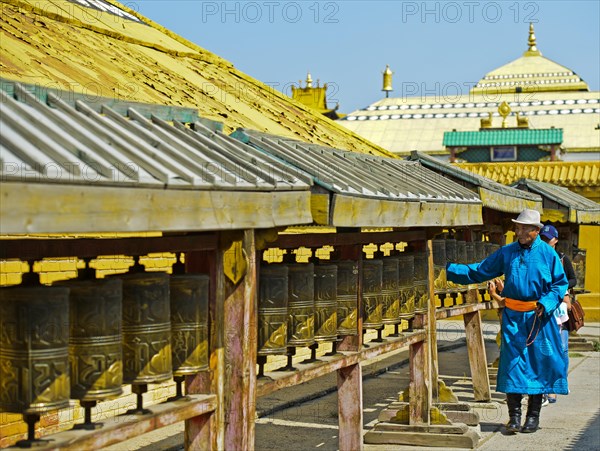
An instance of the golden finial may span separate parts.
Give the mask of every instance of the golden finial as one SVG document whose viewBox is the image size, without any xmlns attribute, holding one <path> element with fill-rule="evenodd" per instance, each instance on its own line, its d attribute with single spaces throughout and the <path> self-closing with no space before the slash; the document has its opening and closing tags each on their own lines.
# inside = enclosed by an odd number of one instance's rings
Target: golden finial
<svg viewBox="0 0 600 451">
<path fill-rule="evenodd" d="M 393 91 L 392 84 L 392 77 L 393 73 L 389 67 L 389 65 L 386 65 L 386 68 L 383 73 L 383 86 L 382 91 L 386 91 L 386 97 L 388 97 L 389 93 L 389 92 Z"/>
<path fill-rule="evenodd" d="M 487 119 L 485 118 L 480 119 L 480 128 L 491 128 L 492 126 L 492 113 L 490 112 L 488 113 L 488 117 Z"/>
<path fill-rule="evenodd" d="M 510 107 L 506 101 L 503 101 L 498 108 L 498 110 L 499 114 L 503 117 L 502 128 L 506 128 L 506 117 L 508 117 L 509 116 L 511 112 L 511 108 Z"/>
<path fill-rule="evenodd" d="M 517 112 L 516 114 L 517 122 L 517 127 L 520 128 L 529 128 L 528 118 L 524 116 L 522 117 L 521 118 L 520 113 Z"/>
<path fill-rule="evenodd" d="M 524 53 L 524 56 L 542 56 L 541 52 L 537 49 L 536 40 L 533 23 L 530 23 L 529 30 L 528 46 L 528 50 Z"/>
<path fill-rule="evenodd" d="M 306 84 L 306 88 L 312 88 L 312 78 L 310 72 L 307 73 Z"/>
</svg>

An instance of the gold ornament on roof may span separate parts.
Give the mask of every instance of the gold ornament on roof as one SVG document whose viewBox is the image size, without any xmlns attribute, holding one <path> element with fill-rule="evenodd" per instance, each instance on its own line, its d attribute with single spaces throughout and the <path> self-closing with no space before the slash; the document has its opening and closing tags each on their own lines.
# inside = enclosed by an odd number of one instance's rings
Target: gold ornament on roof
<svg viewBox="0 0 600 451">
<path fill-rule="evenodd" d="M 393 91 L 392 84 L 392 77 L 393 73 L 389 67 L 389 65 L 386 65 L 386 68 L 383 73 L 383 86 L 382 91 L 386 91 L 386 97 L 388 97 L 389 93 L 389 92 Z"/>
<path fill-rule="evenodd" d="M 488 114 L 488 118 L 484 118 L 480 119 L 480 128 L 491 128 L 492 126 L 492 114 L 490 111 Z"/>
<path fill-rule="evenodd" d="M 511 112 L 511 108 L 510 107 L 506 101 L 503 101 L 498 108 L 498 113 L 502 116 L 503 120 L 502 124 L 502 128 L 506 128 L 506 117 L 508 117 L 509 116 Z"/>
<path fill-rule="evenodd" d="M 308 88 L 312 88 L 312 78 L 310 72 L 307 73 L 306 83 L 306 87 Z"/>
<path fill-rule="evenodd" d="M 536 40 L 536 36 L 535 38 L 533 23 L 530 23 L 529 30 L 528 47 L 528 51 L 524 52 L 524 56 L 542 56 L 541 52 L 537 49 Z"/>
</svg>

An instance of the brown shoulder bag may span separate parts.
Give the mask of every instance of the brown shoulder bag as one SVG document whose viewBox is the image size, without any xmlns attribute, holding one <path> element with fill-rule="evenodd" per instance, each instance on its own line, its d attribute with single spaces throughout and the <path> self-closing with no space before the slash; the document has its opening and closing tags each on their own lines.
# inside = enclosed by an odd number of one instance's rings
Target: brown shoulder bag
<svg viewBox="0 0 600 451">
<path fill-rule="evenodd" d="M 572 332 L 573 331 L 578 331 L 584 324 L 584 318 L 585 314 L 583 309 L 580 303 L 574 298 L 572 298 L 571 303 L 571 309 L 568 313 L 567 329 Z"/>
</svg>

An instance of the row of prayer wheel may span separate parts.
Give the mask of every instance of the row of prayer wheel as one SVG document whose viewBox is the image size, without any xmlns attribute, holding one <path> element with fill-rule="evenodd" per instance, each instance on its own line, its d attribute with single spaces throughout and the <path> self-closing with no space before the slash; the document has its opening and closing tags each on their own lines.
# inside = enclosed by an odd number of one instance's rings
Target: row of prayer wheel
<svg viewBox="0 0 600 451">
<path fill-rule="evenodd" d="M 437 294 L 450 293 L 460 291 L 466 291 L 466 287 L 461 285 L 457 285 L 447 280 L 445 268 L 447 261 L 465 264 L 475 263 L 483 260 L 502 246 L 485 241 L 469 242 L 450 238 L 448 239 L 438 239 L 432 240 L 434 267 L 434 292 Z"/>
<path fill-rule="evenodd" d="M 359 266 L 357 261 L 324 261 L 317 264 L 309 263 L 271 264 L 260 267 L 258 310 L 258 356 L 286 354 L 288 347 L 305 347 L 320 342 L 336 341 L 339 335 L 358 335 L 358 288 Z M 427 308 L 427 257 L 425 252 L 407 252 L 394 256 L 371 259 L 365 259 L 362 263 L 361 285 L 362 289 L 362 317 L 364 329 L 381 329 L 387 324 L 398 324 L 404 319 L 411 319 L 417 313 L 424 313 Z"/>
<path fill-rule="evenodd" d="M 83 404 L 118 397 L 122 392 L 122 384 L 144 385 L 196 373 L 208 369 L 208 276 L 201 274 L 179 274 L 170 276 L 166 273 L 144 272 L 139 264 L 137 269 L 127 274 L 94 279 L 92 270 L 86 270 L 87 276 L 49 286 L 28 284 L 0 289 L 0 410 L 17 413 L 38 415 L 47 411 L 68 407 L 70 399 L 78 399 Z"/>
</svg>

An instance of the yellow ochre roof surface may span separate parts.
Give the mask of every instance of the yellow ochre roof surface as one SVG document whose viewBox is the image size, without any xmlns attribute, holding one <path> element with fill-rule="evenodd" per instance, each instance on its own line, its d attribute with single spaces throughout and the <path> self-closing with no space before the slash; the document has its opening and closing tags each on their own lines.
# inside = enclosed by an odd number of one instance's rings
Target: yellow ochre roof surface
<svg viewBox="0 0 600 451">
<path fill-rule="evenodd" d="M 229 133 L 239 127 L 248 128 L 328 146 L 393 158 L 393 154 L 268 86 L 236 69 L 231 63 L 166 29 L 120 4 L 110 1 L 120 9 L 138 18 L 140 22 L 86 7 L 67 1 L 36 1 L 6 0 L 2 4 L 3 13 L 0 17 L 0 77 L 16 81 L 86 94 L 91 96 L 118 98 L 122 100 L 198 108 L 200 116 L 224 123 L 224 133 Z"/>
<path fill-rule="evenodd" d="M 521 179 L 530 179 L 568 188 L 587 187 L 598 187 L 600 183 L 600 161 L 583 161 L 579 162 L 547 162 L 517 163 L 513 162 L 503 163 L 496 162 L 492 163 L 457 163 L 456 166 L 474 173 L 494 180 L 505 185 L 511 185 Z"/>
</svg>

